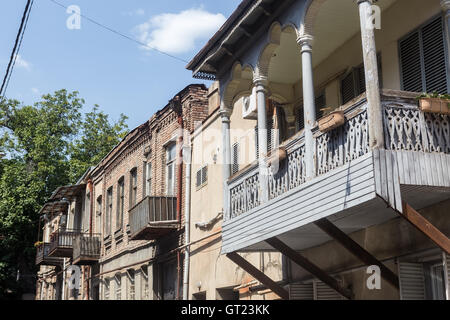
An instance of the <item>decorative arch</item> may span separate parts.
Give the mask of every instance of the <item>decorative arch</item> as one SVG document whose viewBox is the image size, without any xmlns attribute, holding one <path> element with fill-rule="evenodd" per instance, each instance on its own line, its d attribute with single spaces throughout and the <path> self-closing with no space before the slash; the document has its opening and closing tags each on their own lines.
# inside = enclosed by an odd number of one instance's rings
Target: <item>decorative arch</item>
<svg viewBox="0 0 450 320">
<path fill-rule="evenodd" d="M 264 47 L 258 59 L 256 71 L 256 76 L 268 76 L 269 65 L 272 56 L 275 51 L 279 46 L 281 42 L 281 38 L 282 28 L 281 24 L 278 22 L 274 22 L 270 28 L 269 31 L 267 44 Z"/>
<path fill-rule="evenodd" d="M 223 106 L 220 108 L 224 109 L 233 110 L 234 102 L 237 101 L 236 97 L 243 97 L 244 93 L 250 90 L 252 83 L 252 79 L 247 78 L 244 76 L 246 72 L 253 74 L 253 68 L 249 65 L 242 66 L 240 62 L 236 62 L 231 69 L 231 73 L 230 80 L 225 84 L 222 96 Z"/>
<path fill-rule="evenodd" d="M 302 11 L 304 12 L 301 18 L 300 25 L 300 29 L 298 37 L 310 36 L 314 36 L 314 24 L 317 16 L 322 6 L 327 0 L 308 0 L 305 5 L 306 10 Z"/>
</svg>

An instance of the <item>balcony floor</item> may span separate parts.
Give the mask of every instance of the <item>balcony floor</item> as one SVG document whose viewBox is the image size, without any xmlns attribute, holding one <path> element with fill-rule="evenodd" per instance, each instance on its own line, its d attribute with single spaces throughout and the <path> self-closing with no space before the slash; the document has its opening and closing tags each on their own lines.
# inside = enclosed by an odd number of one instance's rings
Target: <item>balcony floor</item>
<svg viewBox="0 0 450 320">
<path fill-rule="evenodd" d="M 326 217 L 343 231 L 349 234 L 365 228 L 383 223 L 399 216 L 394 210 L 404 201 L 417 210 L 450 199 L 450 181 L 439 178 L 443 176 L 448 177 L 447 166 L 434 166 L 436 179 L 430 181 L 425 185 L 414 185 L 410 183 L 424 183 L 419 180 L 405 178 L 408 172 L 414 172 L 415 176 L 427 177 L 426 169 L 422 172 L 402 170 L 410 157 L 419 156 L 414 152 L 407 153 L 407 158 L 400 157 L 398 152 L 386 151 L 380 159 L 378 149 L 344 166 L 336 169 L 323 176 L 318 177 L 255 209 L 224 223 L 223 230 L 223 253 L 233 252 L 274 251 L 264 240 L 277 237 L 295 250 L 301 250 L 319 245 L 332 239 L 312 223 Z M 432 163 L 439 158 L 439 164 L 450 160 L 450 155 L 436 154 L 425 155 Z M 392 161 L 393 167 L 383 164 Z"/>
<path fill-rule="evenodd" d="M 166 222 L 154 222 L 147 224 L 147 226 L 139 232 L 131 236 L 131 240 L 155 240 L 160 238 L 178 229 L 179 225 L 178 221 L 170 221 Z"/>
</svg>

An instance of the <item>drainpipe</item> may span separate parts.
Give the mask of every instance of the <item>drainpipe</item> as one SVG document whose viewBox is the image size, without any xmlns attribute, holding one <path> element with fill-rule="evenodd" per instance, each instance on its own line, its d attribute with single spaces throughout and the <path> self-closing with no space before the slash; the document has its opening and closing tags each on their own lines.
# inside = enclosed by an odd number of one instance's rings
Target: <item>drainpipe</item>
<svg viewBox="0 0 450 320">
<path fill-rule="evenodd" d="M 94 201 L 93 186 L 93 182 L 90 178 L 88 181 L 88 186 L 90 197 L 90 215 L 89 220 L 90 218 L 89 225 L 89 233 L 92 238 L 93 232 L 93 215 L 94 205 L 93 207 Z M 90 300 L 90 284 L 91 280 L 90 279 L 86 282 L 86 294 L 87 300 Z M 86 269 L 86 271 L 89 275 L 89 279 L 93 275 L 91 273 L 92 269 L 89 265 Z"/>
<path fill-rule="evenodd" d="M 173 106 L 178 114 L 178 122 L 180 130 L 178 141 L 179 152 L 178 155 L 178 161 L 177 184 L 177 220 L 181 225 L 182 207 L 182 191 L 183 186 L 182 182 L 183 164 L 183 142 L 184 124 L 182 112 L 182 107 L 180 97 L 177 96 L 172 102 Z M 177 284 L 178 288 L 177 293 L 177 301 L 180 297 L 180 292 L 179 287 L 181 283 L 181 274 L 180 270 L 181 266 L 180 259 L 180 253 L 178 250 L 177 259 Z"/>
<path fill-rule="evenodd" d="M 190 265 L 190 248 L 188 245 L 190 242 L 190 205 L 191 183 L 191 161 L 192 153 L 191 146 L 187 145 L 184 147 L 184 160 L 186 165 L 185 188 L 185 246 L 186 244 L 184 262 L 183 287 L 183 300 L 188 300 L 189 269 Z"/>
</svg>

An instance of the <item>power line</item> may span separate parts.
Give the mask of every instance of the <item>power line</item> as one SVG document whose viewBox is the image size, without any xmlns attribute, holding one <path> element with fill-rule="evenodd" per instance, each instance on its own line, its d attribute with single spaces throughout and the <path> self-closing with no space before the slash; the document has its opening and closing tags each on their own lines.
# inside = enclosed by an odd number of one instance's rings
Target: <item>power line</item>
<svg viewBox="0 0 450 320">
<path fill-rule="evenodd" d="M 5 97 L 6 91 L 13 71 L 20 49 L 31 11 L 34 1 L 35 0 L 28 0 L 24 11 L 18 33 L 16 37 L 15 43 L 10 58 L 0 91 L 1 101 Z"/>
<path fill-rule="evenodd" d="M 147 44 L 129 36 L 116 30 L 104 25 L 101 23 L 87 16 L 80 13 L 79 15 L 94 24 L 104 29 L 122 37 L 126 39 L 136 43 L 151 50 L 153 50 L 161 54 L 165 55 L 169 57 L 177 60 L 184 63 L 188 63 L 188 61 L 179 57 L 173 55 L 166 52 L 160 50 L 154 47 L 152 47 Z M 69 8 L 55 0 L 48 0 L 59 6 L 67 10 Z"/>
</svg>

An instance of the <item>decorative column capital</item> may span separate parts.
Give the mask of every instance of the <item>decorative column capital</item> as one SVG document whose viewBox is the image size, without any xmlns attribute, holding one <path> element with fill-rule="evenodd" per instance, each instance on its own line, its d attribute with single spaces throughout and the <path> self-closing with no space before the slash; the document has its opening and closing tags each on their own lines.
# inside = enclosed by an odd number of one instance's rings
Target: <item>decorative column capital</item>
<svg viewBox="0 0 450 320">
<path fill-rule="evenodd" d="M 266 88 L 268 85 L 268 77 L 264 75 L 260 74 L 254 74 L 253 79 L 253 84 L 256 86 L 260 86 Z"/>
<path fill-rule="evenodd" d="M 307 34 L 300 36 L 297 38 L 297 42 L 301 47 L 301 52 L 312 52 L 312 47 L 314 39 L 315 38 L 311 35 Z"/>
<path fill-rule="evenodd" d="M 357 0 L 357 4 L 359 5 L 365 2 L 368 2 L 369 4 L 373 4 L 373 0 Z"/>
<path fill-rule="evenodd" d="M 222 122 L 228 122 L 230 121 L 230 117 L 232 112 L 233 111 L 227 108 L 222 108 L 224 109 L 220 109 L 219 114 L 221 116 Z"/>
<path fill-rule="evenodd" d="M 450 0 L 441 0 L 440 3 L 443 10 L 444 11 L 449 11 L 450 9 Z"/>
</svg>

